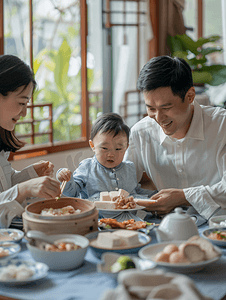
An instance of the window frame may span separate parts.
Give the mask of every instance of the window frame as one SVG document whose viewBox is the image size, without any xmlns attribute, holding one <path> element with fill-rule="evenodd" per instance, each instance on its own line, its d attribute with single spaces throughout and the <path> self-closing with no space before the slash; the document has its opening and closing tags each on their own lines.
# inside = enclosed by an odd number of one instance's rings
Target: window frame
<svg viewBox="0 0 226 300">
<path fill-rule="evenodd" d="M 90 126 L 89 121 L 89 101 L 87 83 L 87 37 L 88 33 L 87 10 L 87 5 L 86 0 L 80 0 L 80 11 L 81 29 L 80 33 L 81 43 L 81 104 L 81 113 L 82 117 L 81 132 L 82 137 L 73 141 L 63 142 L 56 142 L 44 144 L 32 145 L 28 145 L 25 149 L 23 148 L 13 154 L 11 151 L 10 155 L 9 160 L 13 160 L 24 159 L 35 156 L 46 155 L 52 153 L 71 150 L 81 148 L 88 147 L 89 145 L 88 141 L 89 139 Z M 0 55 L 4 55 L 4 1 L 0 0 Z M 33 69 L 33 44 L 32 29 L 33 12 L 32 8 L 33 0 L 29 0 L 29 12 L 30 34 L 30 65 Z M 31 100 L 31 107 L 34 105 L 33 98 Z M 32 117 L 32 125 L 34 121 Z"/>
</svg>

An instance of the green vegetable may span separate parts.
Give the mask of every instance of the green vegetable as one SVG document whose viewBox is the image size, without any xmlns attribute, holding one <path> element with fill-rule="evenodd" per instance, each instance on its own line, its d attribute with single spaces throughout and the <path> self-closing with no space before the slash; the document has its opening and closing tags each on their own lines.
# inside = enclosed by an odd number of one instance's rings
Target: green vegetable
<svg viewBox="0 0 226 300">
<path fill-rule="evenodd" d="M 111 269 L 112 273 L 116 273 L 122 270 L 133 268 L 137 268 L 136 267 L 133 261 L 130 257 L 126 256 L 120 256 L 116 262 L 111 266 Z"/>
<path fill-rule="evenodd" d="M 146 223 L 147 226 L 152 225 L 155 223 L 151 223 L 147 222 Z"/>
<path fill-rule="evenodd" d="M 221 232 L 222 231 L 214 231 L 213 233 L 219 234 L 222 239 L 226 239 L 226 236 L 222 235 Z"/>
<path fill-rule="evenodd" d="M 111 226 L 110 225 L 106 225 L 105 228 L 107 228 L 111 229 Z"/>
</svg>

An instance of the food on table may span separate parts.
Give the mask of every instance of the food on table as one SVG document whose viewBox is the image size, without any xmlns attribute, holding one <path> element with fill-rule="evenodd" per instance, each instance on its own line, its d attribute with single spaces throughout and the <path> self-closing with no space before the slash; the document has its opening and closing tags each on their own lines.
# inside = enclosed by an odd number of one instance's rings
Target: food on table
<svg viewBox="0 0 226 300">
<path fill-rule="evenodd" d="M 100 201 L 112 201 L 113 198 L 118 196 L 122 196 L 126 198 L 129 196 L 129 193 L 126 191 L 122 189 L 117 190 L 119 191 L 101 192 L 100 195 Z"/>
<path fill-rule="evenodd" d="M 134 231 L 118 230 L 114 232 L 113 231 L 113 236 L 114 235 L 124 241 L 127 245 L 132 245 L 130 246 L 134 245 L 139 244 L 139 242 L 138 233 Z"/>
<path fill-rule="evenodd" d="M 95 205 L 96 204 L 99 206 L 96 207 L 101 208 L 102 206 L 102 209 L 131 209 L 136 208 L 136 202 L 135 202 L 133 197 L 131 195 L 129 198 L 129 193 L 126 191 L 122 189 L 119 189 L 119 191 L 101 192 L 100 195 L 100 204 L 98 205 L 98 202 L 99 201 L 95 201 Z M 112 202 L 114 202 L 114 206 L 113 207 Z"/>
<path fill-rule="evenodd" d="M 209 234 L 208 237 L 210 239 L 217 240 L 226 241 L 226 231 L 221 231 L 217 230 L 219 231 L 214 231 Z"/>
<path fill-rule="evenodd" d="M 214 248 L 214 247 L 211 242 L 210 242 L 207 240 L 196 235 L 192 237 L 186 242 L 199 245 L 201 249 L 205 252 L 205 260 L 209 260 L 214 258 L 218 256 L 219 255 Z"/>
<path fill-rule="evenodd" d="M 138 234 L 139 233 L 130 231 L 124 230 L 118 230 L 114 232 L 100 232 L 96 240 L 96 244 L 98 247 L 107 248 L 112 248 L 124 246 L 133 246 L 138 244 L 140 243 L 139 241 Z"/>
<path fill-rule="evenodd" d="M 107 210 L 115 209 L 115 203 L 110 201 L 94 201 L 96 208 L 101 210 L 102 209 L 109 209 Z"/>
<path fill-rule="evenodd" d="M 176 245 L 172 244 L 168 244 L 161 252 L 157 253 L 154 259 L 157 262 L 180 263 L 187 263 L 185 264 L 195 263 L 206 260 L 209 260 L 219 256 L 219 255 L 214 248 L 212 244 L 208 241 L 198 236 L 193 236 L 185 242 L 183 243 L 178 247 Z"/>
<path fill-rule="evenodd" d="M 109 192 L 101 192 L 100 195 L 100 199 L 101 203 L 103 201 L 111 201 L 111 198 Z"/>
<path fill-rule="evenodd" d="M 16 280 L 25 280 L 29 278 L 34 275 L 34 271 L 26 265 L 24 264 L 20 264 L 22 265 L 18 266 L 11 264 L 6 267 L 2 267 L 0 270 L 0 280 L 4 281 L 9 280 L 15 279 Z"/>
<path fill-rule="evenodd" d="M 98 226 L 102 226 L 105 228 L 117 228 L 124 229 L 135 230 L 143 228 L 146 228 L 147 225 L 147 222 L 141 221 L 135 221 L 134 219 L 130 219 L 122 222 L 118 222 L 116 219 L 106 218 L 102 218 L 104 219 L 100 219 L 98 223 Z M 153 223 L 148 223 L 150 225 Z"/>
<path fill-rule="evenodd" d="M 128 256 L 122 255 L 124 256 L 120 256 L 117 260 L 111 267 L 111 271 L 112 273 L 116 273 L 122 270 L 134 268 L 136 268 L 135 264 L 132 259 Z"/>
<path fill-rule="evenodd" d="M 112 248 L 116 247 L 121 246 L 121 239 L 113 234 L 114 233 L 108 232 L 102 232 L 104 233 L 99 233 L 97 239 L 97 245 L 100 247 Z"/>
<path fill-rule="evenodd" d="M 188 261 L 192 263 L 192 262 L 195 263 L 205 260 L 206 254 L 205 256 L 205 252 L 201 249 L 199 245 L 195 244 L 192 244 L 192 242 L 190 243 L 180 245 L 179 250 L 180 253 L 183 253 L 184 257 L 187 258 Z"/>
<path fill-rule="evenodd" d="M 0 257 L 8 256 L 9 254 L 9 250 L 7 249 L 2 248 L 4 247 L 0 247 Z"/>
<path fill-rule="evenodd" d="M 68 206 L 61 208 L 56 209 L 50 208 L 45 208 L 41 211 L 41 215 L 48 216 L 65 216 L 74 214 L 82 212 L 81 211 L 80 209 L 76 209 L 73 207 L 69 205 L 70 206 Z"/>
<path fill-rule="evenodd" d="M 157 253 L 155 257 L 155 261 L 158 262 L 169 262 L 169 254 L 162 251 L 158 253 Z"/>
<path fill-rule="evenodd" d="M 169 244 L 164 248 L 163 252 L 169 254 L 170 254 L 179 250 L 177 246 L 174 244 Z"/>
<path fill-rule="evenodd" d="M 220 222 L 220 226 L 225 226 L 226 228 L 226 220 Z"/>
<path fill-rule="evenodd" d="M 132 209 L 136 208 L 136 203 L 133 197 L 131 196 L 127 198 L 126 198 L 123 196 L 117 196 L 111 199 L 113 200 L 110 201 L 94 201 L 95 204 L 98 209 Z"/>
<path fill-rule="evenodd" d="M 10 233 L 6 231 L 5 232 L 1 232 L 0 235 L 0 241 L 12 241 L 16 238 L 18 238 L 18 233 L 16 232 L 12 232 Z"/>
<path fill-rule="evenodd" d="M 118 209 L 132 209 L 136 208 L 136 202 L 134 200 L 133 196 L 131 196 L 127 198 L 126 198 L 123 196 L 117 196 L 112 199 L 112 200 L 115 204 L 115 208 Z"/>
<path fill-rule="evenodd" d="M 183 252 L 177 251 L 174 252 L 169 255 L 169 261 L 167 262 L 172 263 L 189 263 L 189 261 Z"/>
<path fill-rule="evenodd" d="M 44 249 L 44 250 L 49 251 L 58 252 L 69 251 L 81 249 L 81 246 L 77 245 L 72 242 L 58 242 L 60 243 L 52 244 L 45 244 Z"/>
</svg>

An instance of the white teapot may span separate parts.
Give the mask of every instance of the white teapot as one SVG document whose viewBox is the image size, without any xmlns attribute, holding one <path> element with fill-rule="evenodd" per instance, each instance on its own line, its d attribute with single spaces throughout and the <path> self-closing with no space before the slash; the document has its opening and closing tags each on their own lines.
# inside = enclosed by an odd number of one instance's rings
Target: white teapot
<svg viewBox="0 0 226 300">
<path fill-rule="evenodd" d="M 199 235 L 197 227 L 194 220 L 188 215 L 184 213 L 182 207 L 177 207 L 179 208 L 175 208 L 174 213 L 169 214 L 166 216 L 164 218 L 160 224 L 159 227 L 155 228 L 155 230 L 158 243 L 159 242 L 175 240 L 186 240 L 193 236 L 194 235 Z"/>
</svg>

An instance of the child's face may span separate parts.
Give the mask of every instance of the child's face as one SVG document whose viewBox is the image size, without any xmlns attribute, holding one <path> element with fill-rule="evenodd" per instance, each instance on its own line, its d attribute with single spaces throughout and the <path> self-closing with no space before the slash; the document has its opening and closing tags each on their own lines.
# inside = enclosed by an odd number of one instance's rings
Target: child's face
<svg viewBox="0 0 226 300">
<path fill-rule="evenodd" d="M 128 147 L 128 142 L 126 133 L 122 132 L 119 133 L 119 134 L 114 137 L 113 138 L 114 133 L 99 133 L 93 138 L 94 139 L 89 141 L 90 145 L 90 146 L 95 153 L 96 157 L 100 164 L 107 168 L 113 168 L 117 166 L 122 162 L 125 152 Z"/>
</svg>

